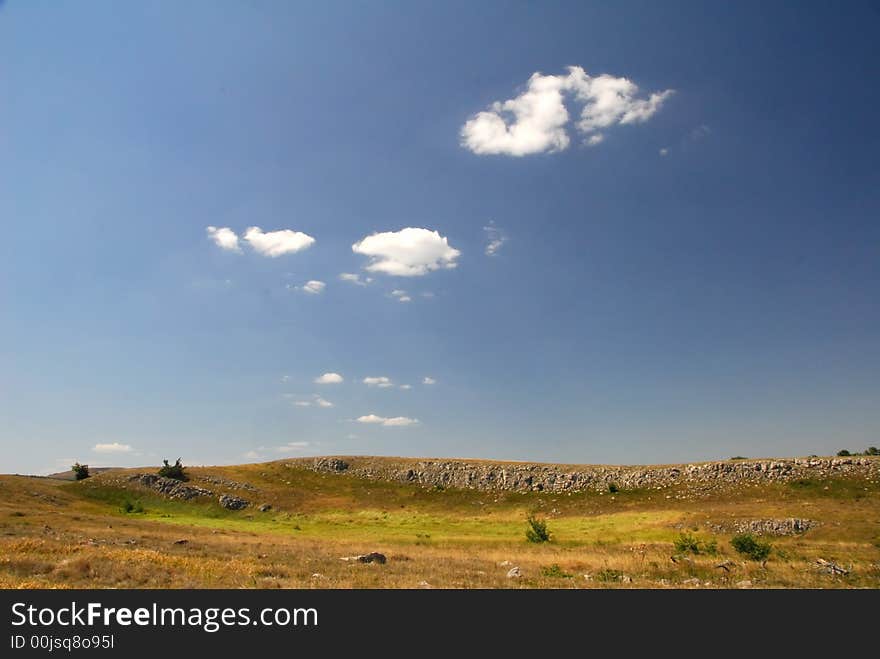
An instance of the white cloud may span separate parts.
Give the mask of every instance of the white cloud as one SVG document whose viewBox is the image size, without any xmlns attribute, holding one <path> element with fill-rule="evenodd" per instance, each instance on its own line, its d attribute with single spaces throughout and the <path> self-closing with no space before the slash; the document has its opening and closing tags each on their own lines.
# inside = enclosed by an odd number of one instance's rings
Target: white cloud
<svg viewBox="0 0 880 659">
<path fill-rule="evenodd" d="M 307 400 L 296 400 L 298 401 L 294 401 L 294 405 L 300 407 L 308 407 L 312 405 L 311 401 Z"/>
<path fill-rule="evenodd" d="M 506 235 L 495 225 L 494 221 L 490 221 L 488 225 L 483 227 L 483 229 L 486 234 L 487 242 L 485 250 L 485 254 L 488 256 L 492 256 L 496 255 L 498 251 L 507 239 Z"/>
<path fill-rule="evenodd" d="M 100 453 L 129 453 L 133 451 L 133 447 L 129 445 L 116 442 L 111 443 L 97 443 L 92 449 L 93 452 Z"/>
<path fill-rule="evenodd" d="M 325 408 L 329 408 L 334 406 L 332 402 L 326 400 L 318 396 L 315 396 L 315 404 L 320 407 Z"/>
<path fill-rule="evenodd" d="M 304 233 L 287 229 L 270 232 L 264 232 L 258 227 L 251 227 L 246 230 L 244 237 L 255 251 L 262 255 L 270 257 L 277 257 L 285 254 L 296 253 L 309 247 L 315 242 L 314 238 Z"/>
<path fill-rule="evenodd" d="M 386 418 L 382 423 L 383 426 L 387 426 L 398 427 L 414 425 L 419 423 L 417 419 L 408 418 L 408 417 L 399 416 L 399 417 Z"/>
<path fill-rule="evenodd" d="M 669 149 L 667 148 L 661 148 L 659 151 L 659 155 L 662 157 L 664 157 L 668 155 L 669 151 Z"/>
<path fill-rule="evenodd" d="M 407 295 L 403 295 L 405 296 L 400 296 L 397 300 L 402 303 L 407 303 L 412 301 L 411 297 Z"/>
<path fill-rule="evenodd" d="M 310 280 L 305 284 L 297 289 L 301 290 L 306 293 L 314 295 L 319 294 L 325 289 L 327 283 L 317 280 Z"/>
<path fill-rule="evenodd" d="M 280 379 L 281 383 L 286 383 L 290 381 L 291 377 L 288 375 L 283 375 Z"/>
<path fill-rule="evenodd" d="M 262 454 L 256 450 L 250 450 L 243 454 L 243 457 L 247 459 L 258 460 L 263 458 Z M 260 447 L 260 450 L 266 450 L 262 447 Z"/>
<path fill-rule="evenodd" d="M 231 229 L 227 227 L 219 228 L 213 226 L 209 226 L 205 228 L 208 236 L 217 246 L 224 250 L 240 252 L 239 239 L 236 233 Z"/>
<path fill-rule="evenodd" d="M 333 372 L 328 372 L 314 379 L 315 384 L 336 384 L 341 383 L 345 380 L 340 374 Z"/>
<path fill-rule="evenodd" d="M 310 447 L 310 443 L 306 441 L 297 441 L 293 442 L 290 442 L 284 445 L 276 447 L 275 450 L 279 453 L 285 453 L 285 454 L 302 452 Z"/>
<path fill-rule="evenodd" d="M 446 237 L 441 236 L 439 232 L 421 228 L 408 227 L 396 232 L 375 233 L 352 245 L 352 251 L 371 257 L 365 270 L 397 276 L 420 276 L 439 269 L 451 269 L 457 266 L 456 260 L 460 255 L 460 251 L 450 246 Z"/>
<path fill-rule="evenodd" d="M 616 125 L 624 125 L 648 121 L 674 92 L 670 90 L 652 93 L 646 98 L 637 98 L 639 87 L 626 78 L 603 74 L 594 77 L 587 74 L 581 66 L 568 67 L 568 75 L 546 75 L 536 72 L 530 77 L 525 90 L 518 96 L 503 102 L 494 102 L 487 111 L 479 112 L 466 122 L 461 130 L 462 146 L 479 155 L 492 154 L 515 156 L 562 151 L 569 146 L 570 140 L 565 128 L 570 118 L 564 100 L 572 97 L 582 108 L 576 126 L 588 145 L 595 146 L 604 139 L 604 133 L 598 132 Z"/>
<path fill-rule="evenodd" d="M 358 423 L 370 424 L 374 424 L 391 427 L 400 427 L 414 425 L 419 423 L 417 419 L 399 416 L 400 417 L 383 417 L 373 414 L 362 416 L 357 418 Z"/>
<path fill-rule="evenodd" d="M 422 383 L 422 384 L 427 385 L 431 385 L 436 384 L 436 380 L 433 378 L 427 376 L 423 378 Z"/>
<path fill-rule="evenodd" d="M 561 151 L 569 146 L 569 138 L 564 127 L 570 118 L 564 103 L 565 78 L 561 76 L 545 76 L 535 72 L 530 78 L 525 91 L 514 99 L 493 103 L 488 111 L 479 112 L 464 124 L 461 130 L 462 145 L 477 154 L 501 154 L 515 156 L 522 156 L 536 153 Z"/>
<path fill-rule="evenodd" d="M 374 386 L 382 388 L 385 388 L 393 386 L 393 382 L 388 377 L 384 376 L 379 376 L 375 377 L 366 377 L 363 379 L 363 383 L 369 386 Z"/>
<path fill-rule="evenodd" d="M 371 277 L 362 278 L 359 274 L 349 273 L 342 273 L 338 276 L 340 280 L 352 283 L 356 285 L 363 286 L 367 285 L 373 281 Z"/>
<path fill-rule="evenodd" d="M 413 387 L 409 384 L 403 384 L 399 386 L 400 389 L 405 390 L 409 390 Z"/>
<path fill-rule="evenodd" d="M 391 292 L 391 296 L 397 298 L 399 302 L 410 302 L 412 299 L 407 293 L 406 291 L 397 289 Z"/>
</svg>

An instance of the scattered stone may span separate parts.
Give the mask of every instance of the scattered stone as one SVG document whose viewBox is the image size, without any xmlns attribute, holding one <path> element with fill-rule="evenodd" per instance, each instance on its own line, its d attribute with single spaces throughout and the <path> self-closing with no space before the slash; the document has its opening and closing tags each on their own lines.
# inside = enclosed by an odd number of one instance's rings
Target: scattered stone
<svg viewBox="0 0 880 659">
<path fill-rule="evenodd" d="M 258 507 L 259 512 L 267 512 L 272 509 L 272 508 L 271 504 L 266 503 L 261 505 Z"/>
<path fill-rule="evenodd" d="M 420 588 L 428 589 L 432 588 L 431 584 L 428 582 L 424 580 L 418 582 L 417 586 Z"/>
<path fill-rule="evenodd" d="M 731 568 L 735 566 L 734 562 L 730 560 L 726 560 L 721 563 L 715 566 L 716 569 L 722 569 L 729 573 Z"/>
<path fill-rule="evenodd" d="M 319 573 L 314 573 L 311 575 L 311 579 L 326 579 L 326 578 L 323 574 Z"/>
<path fill-rule="evenodd" d="M 684 585 L 700 585 L 700 579 L 696 578 L 690 578 L 685 580 L 681 583 Z"/>
<path fill-rule="evenodd" d="M 593 581 L 593 579 L 594 579 L 592 574 L 586 573 L 588 574 L 583 574 L 583 578 L 587 581 Z"/>
<path fill-rule="evenodd" d="M 843 576 L 849 574 L 849 570 L 848 570 L 833 562 L 820 558 L 819 557 L 816 561 L 817 568 L 821 571 L 836 576 Z"/>
<path fill-rule="evenodd" d="M 752 581 L 750 580 L 744 580 L 737 582 L 736 585 L 739 588 L 748 588 L 752 587 Z"/>
<path fill-rule="evenodd" d="M 522 575 L 520 568 L 516 566 L 514 566 L 507 572 L 506 577 L 509 578 L 520 578 Z"/>
<path fill-rule="evenodd" d="M 630 583 L 634 582 L 632 577 L 627 575 L 623 575 L 621 578 L 621 582 L 626 583 Z"/>
<path fill-rule="evenodd" d="M 512 564 L 509 560 L 505 560 L 498 563 L 499 568 L 500 567 L 507 567 L 512 565 Z"/>
<path fill-rule="evenodd" d="M 218 477 L 206 475 L 208 476 L 202 476 L 198 479 L 203 481 L 229 489 L 241 489 L 253 492 L 257 491 L 257 488 L 248 483 L 244 483 Z"/>
<path fill-rule="evenodd" d="M 245 508 L 250 504 L 247 500 L 231 495 L 224 494 L 219 497 L 220 506 L 230 510 L 240 510 Z"/>
</svg>

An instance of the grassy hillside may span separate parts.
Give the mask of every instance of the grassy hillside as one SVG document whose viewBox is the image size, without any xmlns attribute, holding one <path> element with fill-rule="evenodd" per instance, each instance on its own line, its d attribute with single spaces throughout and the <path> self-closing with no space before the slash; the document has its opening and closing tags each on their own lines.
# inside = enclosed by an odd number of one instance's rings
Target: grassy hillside
<svg viewBox="0 0 880 659">
<path fill-rule="evenodd" d="M 79 482 L 20 476 L 0 476 L 0 587 L 118 587 L 177 588 L 200 587 L 433 588 L 538 587 L 550 588 L 641 587 L 880 587 L 880 482 L 864 476 L 751 485 L 715 494 L 691 488 L 687 482 L 660 490 L 551 494 L 443 489 L 312 471 L 303 463 L 280 461 L 266 464 L 191 469 L 188 485 L 210 489 L 215 495 L 186 501 L 171 499 L 129 478 L 136 473 L 154 473 L 156 469 L 112 470 Z M 816 525 L 804 533 L 790 536 L 761 536 L 773 546 L 766 563 L 745 559 L 729 543 L 738 526 L 753 520 L 807 519 Z M 525 541 L 526 516 L 532 512 L 547 521 L 552 542 L 536 544 Z M 221 493 L 243 497 L 251 503 L 242 511 L 227 510 L 217 502 Z M 389 558 L 384 566 L 340 559 L 376 551 Z M 698 554 L 674 547 L 683 532 L 698 541 Z M 847 574 L 832 575 L 817 565 L 818 558 L 845 568 Z M 511 567 L 520 567 L 521 578 L 507 578 Z M 717 551 L 705 553 L 714 540 Z"/>
</svg>

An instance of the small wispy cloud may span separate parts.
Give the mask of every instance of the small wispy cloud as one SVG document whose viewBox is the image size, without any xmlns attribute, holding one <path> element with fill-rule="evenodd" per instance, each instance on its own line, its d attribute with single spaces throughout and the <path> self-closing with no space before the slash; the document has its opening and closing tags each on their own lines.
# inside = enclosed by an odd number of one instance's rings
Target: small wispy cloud
<svg viewBox="0 0 880 659">
<path fill-rule="evenodd" d="M 366 377 L 363 379 L 363 383 L 369 386 L 384 388 L 392 387 L 393 383 L 391 379 L 385 376 L 375 376 L 371 377 Z"/>
<path fill-rule="evenodd" d="M 292 287 L 288 284 L 288 288 L 293 288 L 294 290 L 298 290 L 308 294 L 315 295 L 322 293 L 326 286 L 325 282 L 317 280 L 310 280 L 301 286 L 296 286 Z"/>
<path fill-rule="evenodd" d="M 304 441 L 294 441 L 274 448 L 274 450 L 279 453 L 287 454 L 300 453 L 308 450 L 311 446 L 310 442 Z"/>
<path fill-rule="evenodd" d="M 403 384 L 398 387 L 402 390 L 409 390 L 413 387 L 409 384 Z"/>
<path fill-rule="evenodd" d="M 666 157 L 669 153 L 669 149 L 664 147 L 664 148 L 659 149 L 659 152 L 658 152 L 661 157 Z"/>
<path fill-rule="evenodd" d="M 396 298 L 398 301 L 403 303 L 410 302 L 412 299 L 405 290 L 396 289 L 391 292 L 391 296 Z"/>
<path fill-rule="evenodd" d="M 488 225 L 483 227 L 483 229 L 486 234 L 487 243 L 485 249 L 485 254 L 488 256 L 495 256 L 498 252 L 498 251 L 507 240 L 507 237 L 501 229 L 495 225 L 494 221 L 490 221 Z"/>
<path fill-rule="evenodd" d="M 367 424 L 380 425 L 388 427 L 401 427 L 415 425 L 419 423 L 417 419 L 402 416 L 394 417 L 384 417 L 373 414 L 369 414 L 357 418 L 356 421 L 363 424 Z"/>
<path fill-rule="evenodd" d="M 374 280 L 370 277 L 363 277 L 359 274 L 351 273 L 341 273 L 338 278 L 342 281 L 348 282 L 360 286 L 366 286 Z"/>
<path fill-rule="evenodd" d="M 436 384 L 436 380 L 434 378 L 427 376 L 425 376 L 422 381 L 423 386 L 424 385 L 432 385 Z"/>
<path fill-rule="evenodd" d="M 337 373 L 333 372 L 328 372 L 314 379 L 315 384 L 335 384 L 342 383 L 344 380 L 343 376 Z"/>
<path fill-rule="evenodd" d="M 127 444 L 123 444 L 116 442 L 111 443 L 100 443 L 93 445 L 92 452 L 106 454 L 113 453 L 117 454 L 122 453 L 130 453 L 134 450 L 132 446 Z"/>
</svg>

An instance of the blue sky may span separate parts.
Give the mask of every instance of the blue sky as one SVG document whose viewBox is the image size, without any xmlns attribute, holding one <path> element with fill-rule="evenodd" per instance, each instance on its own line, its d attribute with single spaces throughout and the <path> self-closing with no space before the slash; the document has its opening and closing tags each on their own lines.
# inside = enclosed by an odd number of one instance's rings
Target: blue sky
<svg viewBox="0 0 880 659">
<path fill-rule="evenodd" d="M 64 2 L 8 0 L 0 12 L 0 471 L 48 472 L 71 463 L 139 465 L 182 456 L 189 463 L 229 463 L 315 454 L 450 456 L 577 462 L 646 463 L 861 449 L 880 440 L 880 177 L 878 10 L 872 3 L 516 3 Z M 326 373 L 340 374 L 342 383 L 315 383 Z"/>
</svg>

